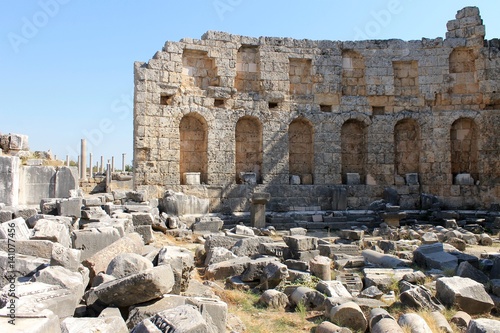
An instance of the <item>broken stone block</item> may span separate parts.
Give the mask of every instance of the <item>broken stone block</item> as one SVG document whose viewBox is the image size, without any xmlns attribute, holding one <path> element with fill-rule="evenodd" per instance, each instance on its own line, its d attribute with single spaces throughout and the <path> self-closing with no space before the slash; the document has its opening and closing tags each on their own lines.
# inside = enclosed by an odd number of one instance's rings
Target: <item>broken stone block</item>
<svg viewBox="0 0 500 333">
<path fill-rule="evenodd" d="M 50 310 L 61 319 L 72 316 L 75 310 L 77 302 L 79 301 L 78 295 L 67 289 L 57 285 L 52 285 L 40 282 L 16 283 L 16 295 L 18 298 L 16 301 L 16 315 L 20 317 L 22 315 L 32 315 L 46 309 Z M 0 306 L 5 306 L 9 301 L 8 290 L 9 286 L 5 286 L 0 297 Z M 7 314 L 8 309 L 4 307 L 0 311 L 0 316 Z"/>
<path fill-rule="evenodd" d="M 454 256 L 444 251 L 442 243 L 434 243 L 436 244 L 423 245 L 414 251 L 414 261 L 417 265 L 431 269 L 433 268 L 443 270 L 455 270 L 458 264 L 458 259 Z"/>
<path fill-rule="evenodd" d="M 71 241 L 69 231 L 66 225 L 49 220 L 42 219 L 38 221 L 33 229 L 31 239 L 36 240 L 49 240 L 53 242 L 56 242 L 66 247 L 71 248 Z"/>
<path fill-rule="evenodd" d="M 62 245 L 46 240 L 17 240 L 15 243 L 16 249 L 16 253 L 36 257 L 50 259 L 53 246 L 55 244 Z M 0 250 L 7 252 L 8 250 L 8 239 L 4 239 L 0 241 Z"/>
<path fill-rule="evenodd" d="M 271 255 L 279 258 L 284 260 L 291 257 L 291 254 L 289 249 L 287 245 L 283 242 L 274 242 L 272 243 L 260 243 L 259 246 L 259 253 L 265 255 Z"/>
<path fill-rule="evenodd" d="M 89 258 L 83 260 L 82 264 L 89 269 L 90 281 L 100 272 L 105 272 L 111 260 L 121 253 L 141 253 L 144 245 L 141 236 L 136 233 L 131 233 L 107 246 Z"/>
<path fill-rule="evenodd" d="M 330 281 L 331 279 L 331 267 L 332 261 L 327 257 L 321 256 L 317 256 L 310 260 L 309 262 L 310 270 L 313 275 L 324 281 Z"/>
<path fill-rule="evenodd" d="M 490 280 L 489 279 L 487 275 L 485 274 L 480 270 L 476 268 L 468 262 L 466 261 L 462 261 L 457 268 L 456 273 L 457 276 L 465 278 L 469 278 L 475 281 L 486 285 Z"/>
<path fill-rule="evenodd" d="M 344 298 L 348 298 L 353 297 L 340 281 L 334 280 L 336 281 L 321 281 L 316 285 L 316 289 L 324 294 L 328 297 L 332 297 L 336 298 L 340 297 Z"/>
<path fill-rule="evenodd" d="M 81 218 L 82 198 L 70 198 L 68 199 L 64 199 L 60 201 L 57 202 L 57 211 L 59 216 L 67 216 L 77 218 Z"/>
<path fill-rule="evenodd" d="M 15 318 L 15 326 L 8 321 L 12 319 L 9 315 L 0 316 L 0 332 L 19 333 L 24 333 L 28 332 L 33 333 L 61 333 L 59 318 L 52 311 L 45 309 L 39 312 L 28 314 L 24 314 Z"/>
<path fill-rule="evenodd" d="M 472 315 L 485 313 L 489 313 L 494 306 L 494 302 L 486 292 L 483 285 L 469 278 L 464 278 L 454 276 L 456 277 L 443 277 L 438 279 L 436 285 L 436 296 L 445 306 L 456 306 L 460 309 Z"/>
<path fill-rule="evenodd" d="M 134 253 L 121 253 L 112 259 L 108 266 L 107 265 L 106 274 L 113 276 L 118 279 L 134 274 L 139 273 L 144 270 L 153 268 L 153 263 L 142 256 L 138 254 Z"/>
<path fill-rule="evenodd" d="M 405 179 L 406 185 L 419 185 L 419 177 L 418 173 L 408 173 L 406 174 L 405 175 Z"/>
<path fill-rule="evenodd" d="M 175 279 L 170 265 L 161 265 L 123 278 L 104 283 L 96 287 L 94 291 L 99 299 L 106 304 L 113 304 L 119 307 L 124 307 L 152 300 L 160 297 L 164 294 L 170 293 L 175 283 Z"/>
<path fill-rule="evenodd" d="M 153 243 L 155 239 L 152 227 L 149 225 L 139 225 L 141 226 L 137 226 L 134 228 L 135 232 L 141 235 L 144 244 L 149 244 Z"/>
<path fill-rule="evenodd" d="M 203 318 L 209 327 L 210 326 L 214 332 L 224 332 L 226 329 L 226 325 L 228 310 L 227 304 L 219 300 L 215 299 L 200 297 L 190 297 L 186 299 L 186 305 L 193 305 L 197 307 Z"/>
<path fill-rule="evenodd" d="M 204 246 L 207 253 L 211 251 L 211 249 L 215 248 L 216 247 L 221 247 L 225 248 L 229 250 L 233 247 L 238 240 L 234 238 L 226 236 L 216 235 L 208 235 L 205 242 Z"/>
<path fill-rule="evenodd" d="M 133 328 L 133 333 L 159 332 L 172 332 L 201 333 L 208 333 L 208 327 L 206 322 L 196 307 L 189 305 L 182 305 L 175 308 L 163 311 L 156 314 L 152 317 L 144 320 Z"/>
<path fill-rule="evenodd" d="M 239 177 L 240 175 L 240 180 L 242 184 L 253 185 L 257 184 L 257 177 L 256 173 L 252 172 L 240 172 Z"/>
<path fill-rule="evenodd" d="M 237 258 L 237 256 L 227 249 L 222 247 L 216 247 L 211 249 L 211 251 L 206 254 L 206 258 L 204 262 L 205 266 L 208 266 L 212 264 L 218 263 L 236 258 Z"/>
<path fill-rule="evenodd" d="M 355 303 L 351 301 L 334 307 L 331 309 L 329 313 L 325 314 L 331 321 L 337 323 L 342 326 L 349 328 L 355 331 L 365 332 L 368 326 L 368 322 L 360 307 Z"/>
<path fill-rule="evenodd" d="M 269 289 L 265 291 L 264 292 L 259 299 L 259 303 L 269 308 L 276 309 L 284 309 L 289 305 L 289 301 L 287 295 L 277 290 L 273 289 Z"/>
<path fill-rule="evenodd" d="M 53 198 L 42 198 L 40 202 L 40 210 L 42 214 L 57 215 L 57 199 Z"/>
<path fill-rule="evenodd" d="M 49 259 L 45 258 L 40 258 L 27 255 L 23 255 L 18 253 L 15 256 L 14 265 L 14 269 L 7 270 L 7 267 L 9 267 L 9 257 L 8 252 L 0 251 L 0 270 L 5 273 L 9 271 L 15 271 L 17 276 L 25 276 L 33 274 L 39 270 L 45 268 L 49 263 Z M 2 274 L 0 277 L 0 287 L 7 285 L 11 281 L 7 278 L 8 274 Z"/>
<path fill-rule="evenodd" d="M 454 316 L 450 319 L 450 322 L 455 324 L 458 328 L 465 330 L 469 325 L 470 319 L 471 321 L 471 316 L 467 313 L 463 311 L 457 311 Z"/>
<path fill-rule="evenodd" d="M 251 238 L 246 238 L 238 240 L 231 249 L 234 254 L 240 257 L 248 256 L 249 257 L 259 254 L 260 244 L 264 243 L 268 243 L 272 242 L 272 239 L 268 237 L 253 237 Z"/>
<path fill-rule="evenodd" d="M 254 231 L 250 228 L 243 225 L 236 225 L 235 229 L 234 227 L 234 232 L 236 235 L 240 235 L 255 236 L 255 235 Z"/>
<path fill-rule="evenodd" d="M 164 297 L 160 299 L 157 299 L 147 302 L 131 306 L 129 311 L 129 315 L 127 319 L 126 324 L 129 330 L 130 330 L 140 323 L 140 322 L 153 316 L 162 311 L 175 308 L 181 305 L 185 305 L 186 297 L 177 295 L 164 295 Z"/>
<path fill-rule="evenodd" d="M 289 228 L 290 236 L 297 236 L 301 235 L 302 236 L 306 236 L 307 232 L 307 229 L 301 227 L 297 227 L 293 228 Z"/>
<path fill-rule="evenodd" d="M 436 325 L 440 330 L 440 331 L 448 333 L 453 333 L 453 331 L 445 316 L 440 312 L 438 311 L 432 311 L 431 316 L 436 324 Z"/>
<path fill-rule="evenodd" d="M 205 274 L 205 279 L 219 280 L 223 280 L 228 277 L 240 275 L 245 271 L 251 261 L 251 259 L 247 257 L 239 257 L 234 259 L 214 264 L 207 267 Z"/>
<path fill-rule="evenodd" d="M 241 275 L 241 280 L 245 282 L 249 282 L 253 281 L 260 280 L 264 273 L 263 274 L 264 269 L 268 264 L 278 262 L 280 261 L 276 258 L 272 257 L 266 258 L 260 258 L 250 261 L 246 269 Z"/>
<path fill-rule="evenodd" d="M 422 286 L 413 285 L 407 282 L 402 282 L 401 280 L 400 285 L 401 292 L 400 297 L 400 301 L 405 305 L 412 308 L 417 309 L 426 309 L 432 311 L 441 311 L 445 309 L 441 304 L 432 294 L 426 287 Z"/>
<path fill-rule="evenodd" d="M 468 327 L 466 332 L 469 333 L 496 333 L 500 332 L 500 321 L 498 320 L 483 318 L 480 318 L 476 319 L 471 319 Z"/>
<path fill-rule="evenodd" d="M 123 319 L 119 316 L 110 316 L 112 317 L 88 318 L 75 318 L 71 317 L 64 319 L 61 323 L 61 333 L 93 332 L 106 333 L 128 333 L 128 329 Z"/>
<path fill-rule="evenodd" d="M 194 269 L 194 256 L 192 252 L 184 248 L 175 246 L 166 246 L 161 249 L 158 254 L 158 266 L 163 265 L 169 265 L 173 272 L 175 279 L 175 284 L 172 289 L 172 293 L 177 294 L 187 289 L 191 275 L 191 273 Z"/>
<path fill-rule="evenodd" d="M 155 220 L 152 214 L 150 213 L 137 212 L 133 212 L 132 214 L 131 212 L 133 224 L 134 226 L 149 225 L 153 225 L 155 221 Z"/>
<path fill-rule="evenodd" d="M 328 321 L 325 321 L 321 323 L 315 328 L 315 333 L 353 333 L 350 329 L 342 327 L 340 327 Z"/>
<path fill-rule="evenodd" d="M 341 230 L 338 232 L 340 237 L 348 240 L 357 241 L 363 239 L 364 235 L 364 231 L 359 229 L 354 229 L 356 230 L 347 229 L 349 230 L 343 229 L 345 230 Z"/>
<path fill-rule="evenodd" d="M 29 240 L 31 233 L 25 221 L 22 217 L 18 218 L 4 222 L 0 225 L 0 239 L 12 239 L 16 241 L 19 240 Z"/>
<path fill-rule="evenodd" d="M 209 199 L 202 199 L 192 195 L 186 195 L 182 193 L 175 193 L 171 191 L 167 191 L 163 199 L 161 199 L 159 203 L 159 207 L 161 211 L 174 216 L 191 215 L 195 215 L 199 214 L 203 215 L 209 213 Z"/>
<path fill-rule="evenodd" d="M 192 228 L 193 232 L 200 233 L 207 233 L 205 232 L 215 233 L 221 230 L 224 224 L 224 223 L 220 218 L 216 217 L 204 217 L 202 218 L 196 218 L 196 222 L 192 225 Z"/>
<path fill-rule="evenodd" d="M 115 242 L 121 238 L 119 234 L 118 230 L 112 227 L 104 227 L 100 228 L 93 228 L 77 230 L 73 231 L 72 235 L 73 243 L 73 248 L 81 250 L 81 259 L 84 260 L 88 259 L 96 253 L 110 245 Z"/>
<path fill-rule="evenodd" d="M 283 236 L 284 241 L 290 249 L 291 251 L 295 252 L 312 250 L 316 250 L 318 246 L 318 240 L 316 237 L 304 236 Z"/>
<path fill-rule="evenodd" d="M 300 183 L 300 176 L 298 175 L 290 175 L 290 177 L 289 181 L 290 185 L 300 185 L 301 181 Z"/>
<path fill-rule="evenodd" d="M 0 200 L 7 205 L 14 206 L 19 204 L 20 176 L 20 172 L 21 160 L 16 156 L 0 156 Z"/>
<path fill-rule="evenodd" d="M 67 289 L 71 291 L 75 296 L 76 302 L 75 307 L 79 304 L 81 299 L 83 296 L 85 289 L 83 278 L 81 274 L 77 272 L 73 272 L 63 267 L 59 266 L 50 266 L 46 268 L 35 273 L 31 279 L 32 282 L 40 282 L 52 285 L 57 285 Z"/>
<path fill-rule="evenodd" d="M 403 267 L 408 266 L 408 262 L 406 262 L 393 255 L 385 254 L 372 250 L 363 250 L 362 255 L 365 259 L 365 261 L 375 264 L 380 267 L 388 268 L 392 268 Z"/>
<path fill-rule="evenodd" d="M 356 274 L 352 273 L 339 273 L 341 274 L 337 275 L 336 279 L 341 282 L 348 291 L 352 294 L 358 294 L 363 288 L 363 281 L 362 281 L 360 276 Z"/>
</svg>

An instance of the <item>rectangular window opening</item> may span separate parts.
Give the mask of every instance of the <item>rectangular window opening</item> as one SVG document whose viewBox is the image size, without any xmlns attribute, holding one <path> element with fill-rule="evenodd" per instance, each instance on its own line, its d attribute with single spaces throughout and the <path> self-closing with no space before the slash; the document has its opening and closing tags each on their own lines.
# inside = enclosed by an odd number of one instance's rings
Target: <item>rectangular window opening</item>
<svg viewBox="0 0 500 333">
<path fill-rule="evenodd" d="M 278 103 L 274 102 L 270 102 L 269 101 L 268 106 L 270 110 L 274 109 L 278 109 L 279 105 Z"/>
<path fill-rule="evenodd" d="M 384 115 L 385 113 L 385 107 L 383 106 L 372 106 L 372 114 L 375 115 Z"/>
<path fill-rule="evenodd" d="M 223 99 L 214 99 L 214 107 L 224 107 L 225 105 L 225 100 Z"/>
<path fill-rule="evenodd" d="M 322 105 L 324 104 L 320 105 L 320 111 L 325 112 L 331 112 L 332 110 L 332 105 Z"/>
<path fill-rule="evenodd" d="M 173 98 L 174 95 L 164 94 L 163 93 L 160 97 L 160 105 L 170 105 L 172 104 Z"/>
</svg>

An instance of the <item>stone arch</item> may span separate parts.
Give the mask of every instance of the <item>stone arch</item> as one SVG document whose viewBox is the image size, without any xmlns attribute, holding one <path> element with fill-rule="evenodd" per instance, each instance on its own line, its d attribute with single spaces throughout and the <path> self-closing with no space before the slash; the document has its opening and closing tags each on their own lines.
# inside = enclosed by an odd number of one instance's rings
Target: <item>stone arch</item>
<svg viewBox="0 0 500 333">
<path fill-rule="evenodd" d="M 236 157 L 235 161 L 236 165 L 236 180 L 239 184 L 243 181 L 239 174 L 243 173 L 256 173 L 256 182 L 261 183 L 262 174 L 261 176 L 263 153 L 262 124 L 256 117 L 250 116 L 242 116 L 236 124 L 235 133 L 235 145 Z"/>
<path fill-rule="evenodd" d="M 479 92 L 479 84 L 476 78 L 476 68 L 475 64 L 476 56 L 472 48 L 458 47 L 451 52 L 449 58 L 449 71 L 454 81 L 451 92 L 455 94 L 474 94 Z"/>
<path fill-rule="evenodd" d="M 419 173 L 420 171 L 421 132 L 420 127 L 415 119 L 405 118 L 397 122 L 394 128 L 395 170 L 396 174 L 402 176 L 408 173 Z"/>
<path fill-rule="evenodd" d="M 303 118 L 297 118 L 290 123 L 288 130 L 289 163 L 289 174 L 300 176 L 301 184 L 313 184 L 314 162 L 314 128 L 311 122 Z"/>
<path fill-rule="evenodd" d="M 186 184 L 184 174 L 191 172 L 200 172 L 200 181 L 206 183 L 207 181 L 207 169 L 208 160 L 207 156 L 208 136 L 208 127 L 206 121 L 201 115 L 194 113 L 189 113 L 182 118 L 179 125 L 180 141 L 180 170 L 181 184 Z"/>
<path fill-rule="evenodd" d="M 342 53 L 342 95 L 351 96 L 362 96 L 366 95 L 365 67 L 364 57 L 359 53 L 353 50 L 344 50 Z"/>
<path fill-rule="evenodd" d="M 356 119 L 350 119 L 343 124 L 341 130 L 341 153 L 342 175 L 343 183 L 347 183 L 347 173 L 356 173 L 360 175 L 360 180 L 365 179 L 366 173 L 366 157 L 367 153 L 366 136 L 366 125 L 362 122 Z"/>
<path fill-rule="evenodd" d="M 451 172 L 454 178 L 457 174 L 464 173 L 472 174 L 471 175 L 473 179 L 478 180 L 478 161 L 479 157 L 478 144 L 478 130 L 475 121 L 471 118 L 458 118 L 452 125 L 450 131 L 451 157 Z"/>
</svg>

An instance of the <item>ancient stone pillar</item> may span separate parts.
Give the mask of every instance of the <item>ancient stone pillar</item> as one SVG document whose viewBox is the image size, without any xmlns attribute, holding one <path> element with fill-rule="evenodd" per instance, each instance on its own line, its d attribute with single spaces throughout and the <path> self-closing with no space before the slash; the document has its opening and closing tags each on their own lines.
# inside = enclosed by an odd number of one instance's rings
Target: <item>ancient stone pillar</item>
<svg viewBox="0 0 500 333">
<path fill-rule="evenodd" d="M 90 168 L 89 173 L 89 177 L 92 178 L 93 176 L 93 164 L 92 153 L 90 153 L 89 156 L 89 166 Z"/>
<path fill-rule="evenodd" d="M 115 160 L 114 156 L 112 156 L 111 161 L 111 172 L 114 172 L 115 170 Z"/>
<path fill-rule="evenodd" d="M 103 174 L 104 172 L 104 158 L 101 154 L 100 170 L 100 173 Z"/>
<path fill-rule="evenodd" d="M 264 228 L 266 220 L 265 217 L 265 206 L 270 199 L 270 193 L 254 193 L 252 197 L 251 216 L 251 223 L 252 227 L 259 228 Z"/>
<path fill-rule="evenodd" d="M 111 192 L 111 166 L 109 162 L 108 161 L 106 168 L 106 192 L 109 193 Z"/>
<path fill-rule="evenodd" d="M 122 172 L 125 172 L 125 158 L 126 154 L 124 153 L 122 153 Z"/>
<path fill-rule="evenodd" d="M 69 167 L 70 166 L 70 162 L 69 155 L 66 155 L 66 166 Z"/>
<path fill-rule="evenodd" d="M 81 146 L 80 165 L 80 179 L 85 180 L 87 179 L 86 168 L 86 139 L 81 139 Z"/>
</svg>

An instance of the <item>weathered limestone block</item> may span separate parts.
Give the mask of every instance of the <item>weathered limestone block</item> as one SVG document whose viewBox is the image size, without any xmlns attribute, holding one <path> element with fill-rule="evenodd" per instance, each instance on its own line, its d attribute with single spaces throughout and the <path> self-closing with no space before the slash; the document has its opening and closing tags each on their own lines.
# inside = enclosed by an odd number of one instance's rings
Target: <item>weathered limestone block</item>
<svg viewBox="0 0 500 333">
<path fill-rule="evenodd" d="M 118 279 L 134 274 L 139 273 L 144 270 L 153 268 L 153 263 L 142 256 L 138 254 L 134 253 L 121 253 L 112 259 L 108 266 L 107 265 L 106 274 L 113 276 Z"/>
<path fill-rule="evenodd" d="M 186 299 L 186 305 L 193 305 L 197 307 L 203 318 L 211 330 L 215 332 L 224 332 L 226 329 L 226 324 L 228 312 L 228 307 L 226 303 L 216 299 L 211 298 L 197 297 L 190 297 Z"/>
<path fill-rule="evenodd" d="M 432 293 L 426 287 L 417 285 L 412 285 L 406 282 L 407 283 L 400 282 L 400 286 L 401 291 L 400 298 L 401 303 L 409 307 L 416 309 L 427 309 L 433 311 L 441 311 L 445 309 L 436 298 L 432 296 Z M 402 285 L 406 285 L 406 287 L 402 287 Z"/>
<path fill-rule="evenodd" d="M 476 314 L 489 313 L 494 306 L 494 302 L 486 292 L 483 285 L 469 278 L 464 278 L 454 276 L 456 277 L 443 277 L 438 279 L 436 285 L 436 296 L 445 306 L 456 306 L 460 309 L 472 315 Z"/>
<path fill-rule="evenodd" d="M 13 156 L 0 156 L 0 202 L 4 203 L 9 206 L 16 206 L 19 204 L 20 174 L 20 168 L 21 162 L 19 157 Z"/>
<path fill-rule="evenodd" d="M 144 320 L 136 326 L 134 327 L 133 332 L 137 333 L 160 332 L 164 331 L 190 333 L 209 333 L 208 326 L 198 309 L 192 305 L 182 305 L 175 308 L 163 311 L 158 313 L 152 317 Z"/>
<path fill-rule="evenodd" d="M 138 273 L 104 283 L 96 287 L 94 291 L 99 299 L 106 304 L 113 304 L 119 307 L 129 306 L 152 300 L 160 297 L 164 294 L 170 293 L 175 283 L 174 274 L 170 265 L 161 265 Z"/>
<path fill-rule="evenodd" d="M 317 326 L 314 332 L 317 333 L 350 333 L 353 332 L 349 329 L 344 327 L 340 327 L 328 321 L 325 321 L 321 323 L 321 324 Z"/>
<path fill-rule="evenodd" d="M 208 232 L 211 233 L 215 233 L 221 230 L 224 224 L 224 223 L 220 218 L 216 217 L 205 217 L 201 218 L 197 218 L 195 223 L 192 226 L 192 228 L 193 232 L 200 233 L 204 233 Z"/>
<path fill-rule="evenodd" d="M 206 267 L 212 264 L 218 263 L 236 258 L 237 258 L 237 256 L 229 250 L 225 248 L 221 247 L 214 247 L 206 254 L 206 258 L 204 262 Z"/>
<path fill-rule="evenodd" d="M 207 267 L 205 274 L 206 279 L 218 280 L 222 280 L 232 276 L 241 275 L 249 265 L 251 261 L 251 259 L 247 257 L 239 257 L 234 259 L 214 264 Z"/>
<path fill-rule="evenodd" d="M 155 219 L 151 213 L 135 212 L 133 212 L 132 214 L 131 212 L 133 224 L 134 226 L 147 225 L 153 225 L 155 221 Z"/>
<path fill-rule="evenodd" d="M 57 209 L 58 215 L 63 216 L 68 216 L 76 218 L 80 218 L 81 216 L 82 198 L 71 198 L 67 199 L 64 199 L 60 201 L 57 202 Z"/>
<path fill-rule="evenodd" d="M 260 244 L 272 242 L 272 239 L 268 237 L 253 237 L 251 238 L 246 238 L 238 240 L 231 249 L 234 254 L 241 257 L 248 256 L 253 256 L 259 254 Z"/>
<path fill-rule="evenodd" d="M 431 315 L 435 322 L 437 327 L 443 332 L 448 333 L 453 333 L 453 331 L 450 325 L 445 317 L 441 312 L 437 311 L 433 311 L 431 314 Z"/>
<path fill-rule="evenodd" d="M 10 266 L 9 262 L 10 262 L 8 253 L 0 250 L 0 271 L 4 272 L 11 271 L 15 271 L 17 276 L 26 276 L 34 273 L 41 269 L 45 268 L 49 263 L 49 259 L 45 258 L 41 258 L 25 255 L 20 254 L 16 254 L 14 260 L 14 265 L 13 270 Z M 4 286 L 9 282 L 7 278 L 7 274 L 2 274 L 0 278 L 0 287 Z"/>
<path fill-rule="evenodd" d="M 259 246 L 259 253 L 263 255 L 272 255 L 284 260 L 288 258 L 291 258 L 291 254 L 289 249 L 287 245 L 283 242 L 273 242 L 271 243 L 260 243 Z"/>
<path fill-rule="evenodd" d="M 498 320 L 484 318 L 480 318 L 478 319 L 472 319 L 469 324 L 467 328 L 466 333 L 500 333 L 500 321 Z"/>
<path fill-rule="evenodd" d="M 50 310 L 61 319 L 72 316 L 75 310 L 77 302 L 79 301 L 78 295 L 76 295 L 70 290 L 57 285 L 52 285 L 40 282 L 16 283 L 16 294 L 19 298 L 16 302 L 16 315 L 20 317 L 22 315 L 32 315 L 40 312 L 46 309 Z M 9 300 L 8 292 L 9 286 L 5 286 L 0 297 L 0 306 L 5 306 Z M 0 311 L 0 316 L 7 314 L 8 309 L 4 307 Z"/>
<path fill-rule="evenodd" d="M 490 281 L 487 275 L 480 270 L 476 268 L 468 262 L 467 261 L 463 261 L 458 267 L 455 274 L 456 275 L 460 277 L 469 278 L 475 281 L 483 284 L 487 284 Z"/>
<path fill-rule="evenodd" d="M 333 298 L 341 297 L 346 298 L 353 297 L 340 281 L 334 280 L 336 281 L 321 281 L 316 285 L 316 289 L 324 294 L 328 297 L 335 297 Z"/>
<path fill-rule="evenodd" d="M 402 260 L 395 256 L 387 254 L 383 254 L 375 251 L 367 249 L 362 251 L 362 254 L 366 261 L 377 265 L 381 267 L 390 268 L 404 267 L 408 265 L 408 263 Z"/>
<path fill-rule="evenodd" d="M 71 249 L 64 246 L 58 243 L 53 243 L 51 249 L 52 249 L 50 257 L 50 266 L 61 266 L 72 271 L 77 271 L 80 265 L 81 259 L 81 251 L 76 249 Z"/>
<path fill-rule="evenodd" d="M 269 308 L 276 309 L 284 309 L 289 305 L 289 301 L 287 295 L 277 290 L 273 289 L 268 289 L 263 293 L 259 299 L 259 303 L 260 303 Z"/>
<path fill-rule="evenodd" d="M 157 299 L 147 302 L 131 306 L 129 311 L 129 315 L 126 322 L 128 329 L 132 329 L 142 321 L 149 318 L 162 311 L 175 308 L 175 307 L 186 304 L 186 297 L 177 295 L 164 295 L 164 298 Z"/>
<path fill-rule="evenodd" d="M 53 285 L 57 285 L 67 289 L 71 291 L 75 295 L 76 299 L 75 308 L 79 303 L 83 296 L 85 289 L 83 278 L 81 274 L 77 272 L 73 272 L 63 267 L 59 266 L 50 266 L 46 268 L 35 273 L 35 274 L 31 279 L 32 282 L 40 282 Z"/>
<path fill-rule="evenodd" d="M 152 227 L 149 225 L 139 225 L 134 228 L 134 231 L 140 235 L 142 237 L 144 244 L 149 244 L 153 243 L 155 239 Z"/>
<path fill-rule="evenodd" d="M 33 229 L 33 233 L 30 239 L 39 240 L 48 240 L 59 243 L 64 246 L 70 248 L 71 246 L 71 241 L 69 231 L 66 225 L 50 220 L 42 219 L 38 221 Z"/>
<path fill-rule="evenodd" d="M 301 251 L 316 250 L 318 246 L 318 239 L 315 237 L 303 236 L 297 235 L 299 236 L 284 236 L 283 239 L 284 241 L 290 249 L 291 251 L 296 252 Z"/>
<path fill-rule="evenodd" d="M 324 309 L 325 296 L 316 290 L 306 287 L 297 287 L 292 293 L 289 297 L 290 303 L 294 305 L 303 304 L 307 310 L 317 310 L 319 311 Z"/>
<path fill-rule="evenodd" d="M 194 269 L 194 256 L 192 252 L 184 248 L 175 246 L 166 246 L 161 249 L 158 254 L 158 266 L 163 265 L 169 265 L 172 269 L 175 279 L 175 284 L 171 293 L 178 294 L 188 288 L 191 273 Z"/>
<path fill-rule="evenodd" d="M 186 195 L 182 193 L 175 193 L 171 191 L 167 191 L 164 197 L 160 200 L 159 205 L 160 211 L 165 212 L 168 214 L 176 216 L 189 215 L 195 215 L 200 214 L 204 215 L 209 213 L 209 199 L 202 199 L 192 195 Z"/>
<path fill-rule="evenodd" d="M 112 317 L 90 318 L 76 318 L 70 317 L 63 320 L 61 324 L 61 333 L 73 333 L 88 332 L 111 333 L 128 333 L 128 329 L 124 321 L 121 317 L 113 316 Z"/>
<path fill-rule="evenodd" d="M 442 270 L 455 270 L 458 264 L 458 259 L 454 256 L 446 252 L 444 252 L 442 243 L 434 243 L 436 244 L 423 245 L 414 251 L 414 262 L 420 266 L 430 268 L 434 268 Z"/>
<path fill-rule="evenodd" d="M 356 303 L 352 302 L 346 302 L 346 303 L 333 307 L 326 315 L 331 321 L 337 323 L 343 327 L 347 327 L 355 331 L 360 331 L 365 332 L 368 326 L 368 322 L 360 307 Z"/>
<path fill-rule="evenodd" d="M 458 328 L 465 330 L 469 325 L 470 319 L 471 321 L 471 316 L 467 313 L 463 311 L 456 311 L 458 312 L 451 318 L 450 322 L 455 324 Z"/>
<path fill-rule="evenodd" d="M 25 221 L 22 217 L 20 217 L 0 224 L 0 239 L 6 239 L 10 238 L 16 241 L 19 240 L 29 240 L 31 234 Z"/>
<path fill-rule="evenodd" d="M 83 260 L 82 264 L 89 269 L 90 277 L 91 281 L 99 272 L 105 272 L 111 260 L 121 253 L 142 253 L 143 245 L 141 236 L 135 233 L 132 233 L 116 241 L 99 251 L 89 258 Z"/>
<path fill-rule="evenodd" d="M 15 243 L 15 249 L 17 254 L 29 255 L 36 257 L 50 259 L 53 247 L 56 243 L 46 240 L 17 240 Z M 8 239 L 4 239 L 0 241 L 0 250 L 7 252 L 8 250 Z"/>
<path fill-rule="evenodd" d="M 264 277 L 264 270 L 266 266 L 270 264 L 279 262 L 278 258 L 270 257 L 259 258 L 250 261 L 246 269 L 241 275 L 241 280 L 245 282 L 249 282 L 253 281 L 260 280 L 263 275 Z"/>
<path fill-rule="evenodd" d="M 216 235 L 209 235 L 206 239 L 204 246 L 207 253 L 209 253 L 213 247 L 221 247 L 225 248 L 229 250 L 233 247 L 238 240 L 234 238 L 226 236 Z"/>
<path fill-rule="evenodd" d="M 101 250 L 105 248 L 121 238 L 118 231 L 112 227 L 104 227 L 102 228 L 93 228 L 77 230 L 73 231 L 72 235 L 73 243 L 73 248 L 77 249 L 81 251 L 81 259 L 84 260 L 89 258 Z"/>
<path fill-rule="evenodd" d="M 25 314 L 21 317 L 17 316 L 14 322 L 15 325 L 9 323 L 10 317 L 8 316 L 0 315 L 0 332 L 19 333 L 61 333 L 59 318 L 52 311 L 45 309 L 37 313 Z"/>
</svg>

